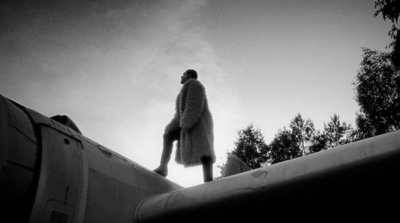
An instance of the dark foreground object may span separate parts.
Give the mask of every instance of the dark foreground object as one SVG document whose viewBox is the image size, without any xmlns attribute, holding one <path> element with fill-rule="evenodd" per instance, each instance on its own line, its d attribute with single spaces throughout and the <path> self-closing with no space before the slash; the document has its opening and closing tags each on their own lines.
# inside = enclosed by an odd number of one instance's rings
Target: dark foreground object
<svg viewBox="0 0 400 223">
<path fill-rule="evenodd" d="M 381 222 L 391 222 L 398 218 L 398 210 L 400 203 L 400 131 L 383 135 L 314 154 L 248 172 L 217 180 L 211 184 L 201 185 L 151 197 L 144 201 L 138 211 L 138 222 L 159 222 L 166 219 L 176 222 L 206 222 L 219 216 L 227 222 L 336 222 L 370 222 L 374 220 Z"/>
<path fill-rule="evenodd" d="M 94 222 L 218 222 L 268 222 L 393 222 L 397 221 L 400 204 L 400 131 L 394 132 L 274 165 L 220 179 L 215 181 L 188 188 L 184 188 L 89 139 L 73 129 L 7 99 L 0 96 L 0 222 Z"/>
</svg>

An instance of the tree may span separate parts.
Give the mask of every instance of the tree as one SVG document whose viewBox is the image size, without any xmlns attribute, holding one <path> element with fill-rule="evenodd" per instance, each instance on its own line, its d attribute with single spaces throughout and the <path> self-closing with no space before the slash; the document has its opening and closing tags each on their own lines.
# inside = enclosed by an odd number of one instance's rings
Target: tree
<svg viewBox="0 0 400 223">
<path fill-rule="evenodd" d="M 392 28 L 388 33 L 391 38 L 392 38 L 392 42 L 389 46 L 393 47 L 393 50 L 391 54 L 391 58 L 393 62 L 394 65 L 399 68 L 400 66 L 400 38 L 399 31 L 400 29 L 398 24 L 400 12 L 400 0 L 377 0 L 375 3 L 375 7 L 377 10 L 374 15 L 375 17 L 379 15 L 380 14 L 382 14 L 384 20 L 389 19 L 393 24 L 392 23 Z"/>
<path fill-rule="evenodd" d="M 270 144 L 269 145 L 269 150 L 267 155 L 269 164 L 273 164 L 292 159 L 301 156 L 301 151 L 291 131 L 284 128 L 284 130 L 279 130 L 277 134 Z"/>
<path fill-rule="evenodd" d="M 269 146 L 269 150 L 267 155 L 269 164 L 272 164 L 291 159 L 302 156 L 307 154 L 311 151 L 309 150 L 315 130 L 313 122 L 309 119 L 305 120 L 302 118 L 301 114 L 297 114 L 291 122 L 289 126 L 289 130 L 285 129 L 279 131 Z"/>
<path fill-rule="evenodd" d="M 331 118 L 330 122 L 326 124 L 324 122 L 324 129 L 322 133 L 318 131 L 314 136 L 312 140 L 312 144 L 310 147 L 310 152 L 312 153 L 328 149 L 337 147 L 348 143 L 352 141 L 352 136 L 353 130 L 350 124 L 348 124 L 345 122 L 340 122 L 340 118 L 338 114 L 334 114 Z"/>
<path fill-rule="evenodd" d="M 350 136 L 352 129 L 351 125 L 346 123 L 347 122 L 340 122 L 340 118 L 338 114 L 334 114 L 331 118 L 330 122 L 328 124 L 324 124 L 324 134 L 326 135 L 327 141 L 327 148 L 334 148 L 348 143 L 351 141 Z"/>
<path fill-rule="evenodd" d="M 389 55 L 391 54 L 365 48 L 363 50 L 363 59 L 361 63 L 361 69 L 359 70 L 354 83 L 356 94 L 356 100 L 360 106 L 360 111 L 357 115 L 356 119 L 357 129 L 357 138 L 360 139 L 393 131 L 400 128 L 400 72 L 392 63 Z"/>
<path fill-rule="evenodd" d="M 312 139 L 312 142 L 310 147 L 309 148 L 309 152 L 312 153 L 318 152 L 327 149 L 328 139 L 326 134 L 322 132 L 322 133 L 319 131 L 317 131 Z"/>
<path fill-rule="evenodd" d="M 289 127 L 290 127 L 293 136 L 294 142 L 298 147 L 300 150 L 301 155 L 305 155 L 308 153 L 307 148 L 309 147 L 306 145 L 310 143 L 312 138 L 315 131 L 314 124 L 310 119 L 304 120 L 301 115 L 300 112 L 291 122 Z"/>
<path fill-rule="evenodd" d="M 354 132 L 354 137 L 355 141 L 367 138 L 372 137 L 377 134 L 372 125 L 371 121 L 366 117 L 365 113 L 360 112 L 362 113 L 356 113 L 356 124 L 357 128 Z"/>
<path fill-rule="evenodd" d="M 266 154 L 268 150 L 268 147 L 264 141 L 264 137 L 259 129 L 255 129 L 251 123 L 247 128 L 238 131 L 238 138 L 235 144 L 235 148 L 231 153 L 235 155 L 248 165 L 251 169 L 255 169 L 265 165 L 266 159 Z"/>
</svg>

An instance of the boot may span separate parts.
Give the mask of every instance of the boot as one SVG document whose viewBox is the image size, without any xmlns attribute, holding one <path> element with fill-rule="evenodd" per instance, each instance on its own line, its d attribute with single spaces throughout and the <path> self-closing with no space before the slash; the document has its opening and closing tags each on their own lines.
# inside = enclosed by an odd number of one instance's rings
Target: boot
<svg viewBox="0 0 400 223">
<path fill-rule="evenodd" d="M 168 132 L 164 133 L 163 138 L 163 150 L 161 156 L 160 166 L 155 169 L 154 168 L 154 172 L 164 177 L 168 176 L 168 164 L 170 160 L 174 140 L 175 140 L 179 139 L 180 133 L 180 128 L 176 130 L 171 132 Z"/>
</svg>

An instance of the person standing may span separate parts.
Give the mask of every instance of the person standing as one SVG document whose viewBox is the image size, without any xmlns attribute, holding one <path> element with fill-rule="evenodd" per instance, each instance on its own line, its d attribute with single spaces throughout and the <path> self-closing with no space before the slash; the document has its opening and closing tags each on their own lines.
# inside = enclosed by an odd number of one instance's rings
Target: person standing
<svg viewBox="0 0 400 223">
<path fill-rule="evenodd" d="M 176 99 L 176 111 L 174 117 L 166 127 L 163 137 L 163 149 L 160 164 L 154 171 L 158 174 L 165 177 L 168 175 L 168 165 L 171 155 L 174 141 L 178 141 L 177 145 L 175 161 L 187 167 L 193 166 L 202 165 L 203 169 L 203 178 L 205 183 L 213 180 L 213 164 L 215 161 L 213 125 L 213 120 L 210 112 L 206 95 L 205 88 L 198 80 L 198 75 L 196 71 L 192 69 L 187 69 L 181 77 L 181 84 L 183 85 Z"/>
</svg>

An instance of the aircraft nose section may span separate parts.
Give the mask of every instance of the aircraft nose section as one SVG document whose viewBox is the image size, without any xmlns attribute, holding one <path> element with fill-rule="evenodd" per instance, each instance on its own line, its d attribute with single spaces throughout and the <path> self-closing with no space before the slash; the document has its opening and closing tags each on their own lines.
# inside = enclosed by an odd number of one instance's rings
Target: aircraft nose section
<svg viewBox="0 0 400 223">
<path fill-rule="evenodd" d="M 38 148 L 37 141 L 32 124 L 28 116 L 23 110 L 23 108 L 18 106 L 0 95 L 0 222 L 27 222 L 32 208 L 36 187 L 40 160 L 40 156 Z"/>
</svg>

